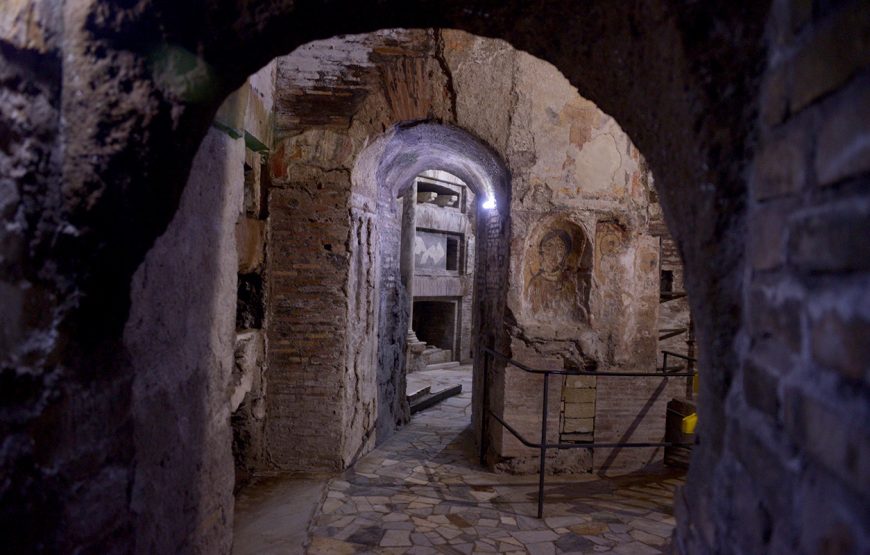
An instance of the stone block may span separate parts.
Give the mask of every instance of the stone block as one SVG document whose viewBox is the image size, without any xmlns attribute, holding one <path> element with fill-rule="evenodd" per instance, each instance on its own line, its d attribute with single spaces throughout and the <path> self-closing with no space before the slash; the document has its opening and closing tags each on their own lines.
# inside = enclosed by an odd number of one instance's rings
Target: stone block
<svg viewBox="0 0 870 555">
<path fill-rule="evenodd" d="M 742 419 L 733 423 L 729 430 L 729 443 L 734 454 L 749 476 L 755 479 L 755 488 L 766 505 L 775 513 L 781 513 L 789 510 L 792 499 L 792 492 L 798 480 L 798 476 L 790 462 L 790 453 L 771 441 L 771 436 L 766 429 L 759 430 L 756 426 L 748 426 Z"/>
<path fill-rule="evenodd" d="M 239 272 L 244 274 L 257 271 L 263 264 L 265 249 L 266 221 L 243 217 L 239 219 L 236 225 L 236 240 L 239 268 Z"/>
<path fill-rule="evenodd" d="M 218 110 L 215 116 L 214 125 L 219 129 L 229 134 L 233 138 L 240 138 L 244 136 L 244 130 L 246 110 L 250 88 L 247 82 L 227 97 Z"/>
<path fill-rule="evenodd" d="M 775 269 L 784 264 L 786 257 L 785 235 L 787 227 L 787 220 L 795 204 L 785 201 L 756 206 L 750 213 L 749 226 L 749 254 L 753 269 L 762 271 Z"/>
<path fill-rule="evenodd" d="M 590 403 L 594 404 L 596 394 L 595 389 L 585 388 L 580 389 L 568 388 L 564 392 L 564 399 L 566 403 Z"/>
<path fill-rule="evenodd" d="M 62 34 L 57 32 L 63 23 L 62 9 L 54 2 L 42 0 L 35 1 L 21 0 L 9 0 L 3 3 L 3 9 L 0 15 L 0 39 L 8 42 L 16 48 L 31 50 L 44 53 L 55 47 L 54 42 L 56 36 Z"/>
<path fill-rule="evenodd" d="M 850 5 L 820 24 L 813 37 L 794 58 L 794 74 L 791 104 L 792 109 L 795 113 L 818 98 L 837 89 L 857 71 L 870 62 L 870 35 L 867 31 L 870 26 L 870 11 L 863 2 L 852 2 Z"/>
<path fill-rule="evenodd" d="M 261 218 L 262 207 L 262 181 L 261 177 L 262 171 L 262 155 L 249 149 L 246 149 L 245 161 L 244 200 L 244 212 L 246 216 L 254 218 Z"/>
<path fill-rule="evenodd" d="M 564 420 L 563 431 L 565 433 L 592 433 L 594 430 L 594 418 L 567 418 Z"/>
<path fill-rule="evenodd" d="M 595 415 L 595 405 L 590 403 L 579 404 L 574 403 L 570 404 L 566 404 L 564 410 L 565 418 L 580 419 L 592 419 Z"/>
<path fill-rule="evenodd" d="M 733 539 L 740 553 L 767 553 L 770 539 L 773 522 L 772 516 L 765 505 L 759 497 L 760 492 L 753 480 L 753 476 L 745 472 L 733 471 L 733 487 L 730 502 L 735 512 L 740 515 L 740 525 L 734 526 Z"/>
<path fill-rule="evenodd" d="M 811 469 L 805 473 L 805 478 L 798 486 L 795 496 L 801 502 L 795 506 L 795 523 L 800 545 L 806 546 L 806 553 L 839 555 L 854 554 L 863 554 L 867 552 L 867 505 L 848 493 L 850 488 L 837 483 L 835 478 L 822 471 Z M 825 506 L 825 510 L 818 509 Z"/>
<path fill-rule="evenodd" d="M 752 185 L 752 195 L 757 201 L 795 193 L 801 190 L 805 184 L 806 135 L 802 128 L 794 127 L 782 136 L 764 145 L 755 161 Z"/>
<path fill-rule="evenodd" d="M 234 355 L 235 365 L 233 372 L 230 396 L 231 411 L 235 412 L 242 403 L 245 397 L 254 389 L 259 389 L 260 385 L 259 376 L 265 360 L 264 337 L 262 332 L 256 331 L 247 331 L 237 335 Z M 259 391 L 255 392 L 259 396 Z"/>
<path fill-rule="evenodd" d="M 845 486 L 866 497 L 870 497 L 870 431 L 867 426 L 867 407 L 856 405 L 852 407 L 844 406 L 841 399 L 822 400 L 795 387 L 789 387 L 784 392 L 784 411 L 786 432 L 807 456 L 839 478 Z"/>
<path fill-rule="evenodd" d="M 774 126 L 780 123 L 785 119 L 788 109 L 788 66 L 780 66 L 779 68 L 769 71 L 765 79 L 762 91 L 760 111 L 764 122 L 769 126 Z"/>
<path fill-rule="evenodd" d="M 766 367 L 760 361 L 750 358 L 743 365 L 743 382 L 744 394 L 749 405 L 776 419 L 778 415 L 780 405 L 777 390 L 779 380 L 777 374 Z"/>
<path fill-rule="evenodd" d="M 850 380 L 870 382 L 870 321 L 858 315 L 845 316 L 832 309 L 824 312 L 810 321 L 811 350 L 814 360 L 821 365 L 833 370 Z"/>
<path fill-rule="evenodd" d="M 844 92 L 838 107 L 824 122 L 819 133 L 815 158 L 815 169 L 819 185 L 825 186 L 870 171 L 870 85 L 864 83 L 862 87 L 855 91 Z"/>
<path fill-rule="evenodd" d="M 870 208 L 854 204 L 841 206 L 825 211 L 812 213 L 793 219 L 790 226 L 789 245 L 789 261 L 802 270 L 816 272 L 867 271 L 870 267 Z"/>
<path fill-rule="evenodd" d="M 802 335 L 800 321 L 801 302 L 797 299 L 788 297 L 784 298 L 777 298 L 775 292 L 761 287 L 755 287 L 750 292 L 750 302 L 747 308 L 748 331 L 754 343 L 773 341 L 782 345 L 792 352 L 799 352 L 801 347 L 801 339 Z"/>
<path fill-rule="evenodd" d="M 272 139 L 272 118 L 267 107 L 264 103 L 264 99 L 246 83 L 249 88 L 247 99 L 244 122 L 244 128 L 248 136 L 246 140 L 254 139 L 257 146 L 254 150 L 261 150 L 260 144 L 267 148 L 271 145 Z"/>
</svg>

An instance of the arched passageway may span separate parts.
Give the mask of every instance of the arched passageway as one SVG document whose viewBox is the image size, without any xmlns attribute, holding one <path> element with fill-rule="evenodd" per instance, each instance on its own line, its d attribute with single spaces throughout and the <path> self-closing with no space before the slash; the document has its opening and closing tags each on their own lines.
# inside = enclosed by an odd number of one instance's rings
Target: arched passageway
<svg viewBox="0 0 870 555">
<path fill-rule="evenodd" d="M 829 545 L 866 546 L 866 464 L 867 426 L 842 426 L 851 410 L 865 414 L 865 354 L 850 334 L 866 323 L 866 245 L 847 231 L 865 227 L 867 220 L 863 128 L 849 125 L 853 106 L 866 106 L 866 58 L 847 54 L 838 65 L 828 63 L 840 36 L 862 47 L 867 11 L 863 2 L 819 4 L 812 11 L 784 3 L 739 6 L 724 1 L 688 6 L 653 1 L 639 5 L 565 2 L 548 4 L 432 2 L 419 6 L 398 2 L 273 3 L 121 4 L 97 2 L 51 10 L 41 3 L 20 3 L 32 17 L 12 18 L 3 28 L 5 70 L 12 76 L 4 86 L 19 102 L 2 113 L 15 132 L 8 135 L 9 166 L 17 176 L 2 215 L 11 224 L 4 227 L 3 296 L 14 315 L 3 322 L 3 379 L 16 394 L 3 399 L 5 436 L 2 466 L 12 478 L 2 487 L 4 529 L 13 521 L 31 523 L 19 530 L 23 544 L 109 551 L 133 544 L 134 509 L 127 496 L 136 462 L 130 397 L 133 369 L 120 338 L 130 310 L 131 276 L 174 215 L 194 153 L 220 100 L 267 60 L 314 38 L 400 26 L 449 26 L 498 37 L 555 64 L 582 93 L 615 117 L 647 156 L 684 259 L 708 379 L 702 383 L 702 441 L 684 496 L 678 547 L 685 552 L 725 552 L 764 546 L 810 551 Z M 794 154 L 796 171 L 782 172 L 778 146 Z M 189 549 L 208 549 L 208 539 L 194 534 Z M 203 522 L 221 522 L 220 512 L 201 515 Z M 102 511 L 85 522 L 80 516 L 97 505 Z M 800 139 L 806 132 L 825 137 L 817 143 Z"/>
<path fill-rule="evenodd" d="M 378 372 L 381 415 L 380 435 L 387 438 L 407 410 L 404 383 L 406 355 L 405 336 L 409 328 L 407 309 L 411 300 L 407 294 L 414 276 L 402 275 L 401 260 L 402 217 L 408 216 L 397 212 L 395 199 L 405 193 L 419 175 L 432 168 L 448 172 L 466 183 L 478 200 L 470 209 L 476 212 L 476 250 L 474 258 L 474 288 L 472 304 L 472 326 L 470 338 L 476 358 L 483 344 L 493 344 L 497 331 L 488 323 L 502 321 L 505 301 L 504 292 L 508 277 L 507 252 L 509 239 L 510 174 L 496 151 L 472 134 L 455 126 L 423 122 L 408 122 L 399 125 L 367 147 L 354 166 L 354 178 L 361 187 L 376 185 L 378 210 L 390 224 L 380 226 L 381 320 Z M 386 381 L 397 385 L 393 387 L 380 387 Z M 387 318 L 389 313 L 400 317 Z M 396 306 L 400 307 L 400 315 L 396 313 Z"/>
</svg>

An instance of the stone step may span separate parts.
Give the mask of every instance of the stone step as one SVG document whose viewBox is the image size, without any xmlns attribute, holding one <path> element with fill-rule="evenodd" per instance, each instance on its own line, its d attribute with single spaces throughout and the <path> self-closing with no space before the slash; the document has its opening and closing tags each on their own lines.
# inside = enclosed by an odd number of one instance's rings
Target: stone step
<svg viewBox="0 0 870 555">
<path fill-rule="evenodd" d="M 446 362 L 450 362 L 452 359 L 452 352 L 449 350 L 445 350 L 436 348 L 432 348 L 423 352 L 423 356 L 427 365 L 432 364 Z"/>
<path fill-rule="evenodd" d="M 450 397 L 458 395 L 462 392 L 462 384 L 458 384 L 438 391 L 432 392 L 425 396 L 414 401 L 409 401 L 411 414 L 414 414 L 427 408 L 429 408 Z"/>
<path fill-rule="evenodd" d="M 419 354 L 424 352 L 428 345 L 424 342 L 418 341 L 408 341 L 408 347 L 411 352 Z"/>
<path fill-rule="evenodd" d="M 448 362 L 444 362 L 432 364 L 427 365 L 423 370 L 440 370 L 456 368 L 460 366 L 460 362 L 456 361 L 452 361 Z"/>
<path fill-rule="evenodd" d="M 412 392 L 409 392 L 407 396 L 409 403 L 413 403 L 426 396 L 430 394 L 431 390 L 431 386 L 426 386 Z"/>
</svg>

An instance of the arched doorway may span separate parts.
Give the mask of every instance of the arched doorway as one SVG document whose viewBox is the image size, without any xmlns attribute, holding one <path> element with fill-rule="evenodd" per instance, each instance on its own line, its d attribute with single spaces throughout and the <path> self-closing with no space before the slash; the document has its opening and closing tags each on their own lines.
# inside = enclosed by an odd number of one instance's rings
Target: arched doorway
<svg viewBox="0 0 870 555">
<path fill-rule="evenodd" d="M 395 21 L 419 24 L 454 22 L 457 27 L 488 30 L 555 62 L 586 93 L 622 121 L 648 155 L 654 168 L 675 168 L 668 205 L 673 213 L 684 213 L 686 230 L 700 221 L 692 215 L 692 207 L 702 206 L 717 217 L 702 218 L 695 235 L 681 233 L 690 267 L 701 268 L 699 254 L 714 237 L 731 234 L 742 211 L 741 163 L 732 163 L 719 170 L 707 170 L 723 159 L 745 161 L 747 154 L 741 150 L 751 117 L 741 107 L 754 104 L 750 91 L 755 73 L 729 70 L 753 68 L 762 13 L 751 23 L 725 9 L 721 16 L 747 33 L 753 44 L 712 77 L 700 70 L 706 54 L 692 58 L 683 51 L 682 32 L 707 14 L 691 14 L 684 19 L 650 8 L 662 18 L 637 19 L 618 12 L 596 19 L 596 5 L 580 10 L 568 2 L 536 17 L 511 4 L 484 22 L 468 19 L 466 10 L 455 7 L 413 15 L 392 5 L 355 5 L 340 14 L 345 19 L 321 20 L 322 13 L 279 8 L 256 15 L 246 11 L 215 14 L 215 22 L 239 19 L 241 26 L 189 27 L 203 32 L 185 42 L 202 45 L 216 74 L 225 79 L 218 95 L 201 105 L 149 72 L 151 45 L 135 45 L 118 38 L 154 28 L 152 16 L 165 20 L 169 40 L 184 36 L 185 22 L 203 17 L 181 6 L 142 17 L 89 19 L 89 11 L 71 14 L 67 30 L 71 43 L 101 42 L 101 48 L 76 50 L 67 63 L 80 69 L 81 86 L 94 92 L 64 106 L 66 121 L 111 122 L 118 133 L 109 141 L 86 124 L 64 136 L 71 146 L 65 171 L 72 190 L 92 190 L 95 194 L 71 198 L 64 209 L 52 209 L 58 220 L 80 223 L 72 257 L 51 251 L 62 263 L 52 276 L 37 279 L 61 298 L 81 293 L 85 303 L 79 308 L 61 307 L 53 324 L 28 324 L 27 331 L 59 328 L 75 347 L 70 349 L 68 366 L 83 367 L 98 361 L 106 367 L 105 378 L 124 393 L 132 371 L 122 356 L 94 356 L 104 350 L 114 352 L 128 305 L 129 278 L 156 236 L 166 227 L 174 211 L 195 148 L 220 97 L 271 56 L 309 38 L 347 31 L 351 27 L 374 29 Z M 699 322 L 710 345 L 710 358 L 725 377 L 734 362 L 730 339 L 737 326 L 734 313 L 711 311 Z M 743 250 L 713 253 L 715 274 L 710 280 L 694 279 L 699 299 L 727 297 L 723 304 L 737 303 L 739 286 L 727 286 L 737 271 Z M 155 96 L 154 104 L 137 108 L 135 98 L 121 107 L 110 99 L 125 78 L 141 84 Z M 721 113 L 739 114 L 739 121 L 732 125 L 732 141 L 718 137 L 703 115 L 711 104 Z M 625 91 L 611 69 L 626 59 L 634 60 L 642 86 Z M 88 377 L 65 377 L 46 389 L 69 393 L 81 388 L 103 399 Z M 124 432 L 112 432 L 109 451 L 118 450 L 121 470 L 131 464 L 132 447 Z M 103 542 L 103 525 L 96 521 L 75 533 L 86 542 Z M 123 491 L 124 478 L 95 475 L 82 478 L 85 488 L 109 483 Z M 712 100 L 736 74 L 744 76 L 735 95 L 720 103 Z M 599 36 L 608 42 L 591 50 L 570 36 Z M 712 183 L 713 200 L 690 190 L 694 183 Z M 723 430 L 714 426 L 710 457 L 716 458 Z M 709 408 L 709 423 L 723 423 L 722 404 Z M 702 101 L 687 103 L 683 87 L 701 91 Z M 709 52 L 731 52 L 711 33 Z M 85 254 L 91 270 L 74 269 L 71 260 Z M 42 257 L 30 260 L 27 275 L 36 280 Z M 706 385 L 718 400 L 728 379 Z M 675 139 L 661 141 L 662 129 L 676 129 Z M 138 68 L 134 74 L 109 69 L 129 66 Z M 677 191 L 689 189 L 688 200 L 677 200 Z M 125 53 L 108 62 L 105 51 Z M 70 459 L 58 455 L 57 464 L 66 468 Z M 287 22 L 293 30 L 313 24 L 303 32 L 287 33 Z M 242 43 L 227 39 L 226 33 L 242 36 Z M 79 85 L 67 83 L 70 100 Z M 86 414 L 90 408 L 73 409 L 73 414 Z M 108 318 L 92 318 L 106 308 Z M 130 415 L 121 403 L 121 420 Z M 101 383 L 99 391 L 115 391 Z M 90 320 L 100 322 L 85 331 Z M 93 159 L 89 152 L 105 153 Z M 561 29 L 561 36 L 548 29 Z"/>
</svg>

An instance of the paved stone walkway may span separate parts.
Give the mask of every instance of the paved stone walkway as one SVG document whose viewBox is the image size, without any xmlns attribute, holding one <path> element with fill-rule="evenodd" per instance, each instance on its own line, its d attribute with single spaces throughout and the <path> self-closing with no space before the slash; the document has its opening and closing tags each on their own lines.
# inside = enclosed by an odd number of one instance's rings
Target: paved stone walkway
<svg viewBox="0 0 870 555">
<path fill-rule="evenodd" d="M 601 479 L 589 476 L 570 478 L 557 476 L 548 479 L 544 520 L 536 520 L 537 477 L 496 474 L 477 467 L 469 425 L 471 412 L 470 367 L 452 370 L 463 383 L 463 393 L 415 416 L 412 422 L 338 478 L 330 481 L 325 501 L 312 522 L 308 553 L 318 554 L 382 553 L 387 554 L 456 554 L 491 553 L 572 554 L 589 553 L 648 554 L 667 553 L 673 525 L 672 504 L 674 488 L 683 482 L 683 474 L 660 467 L 650 474 Z"/>
</svg>

